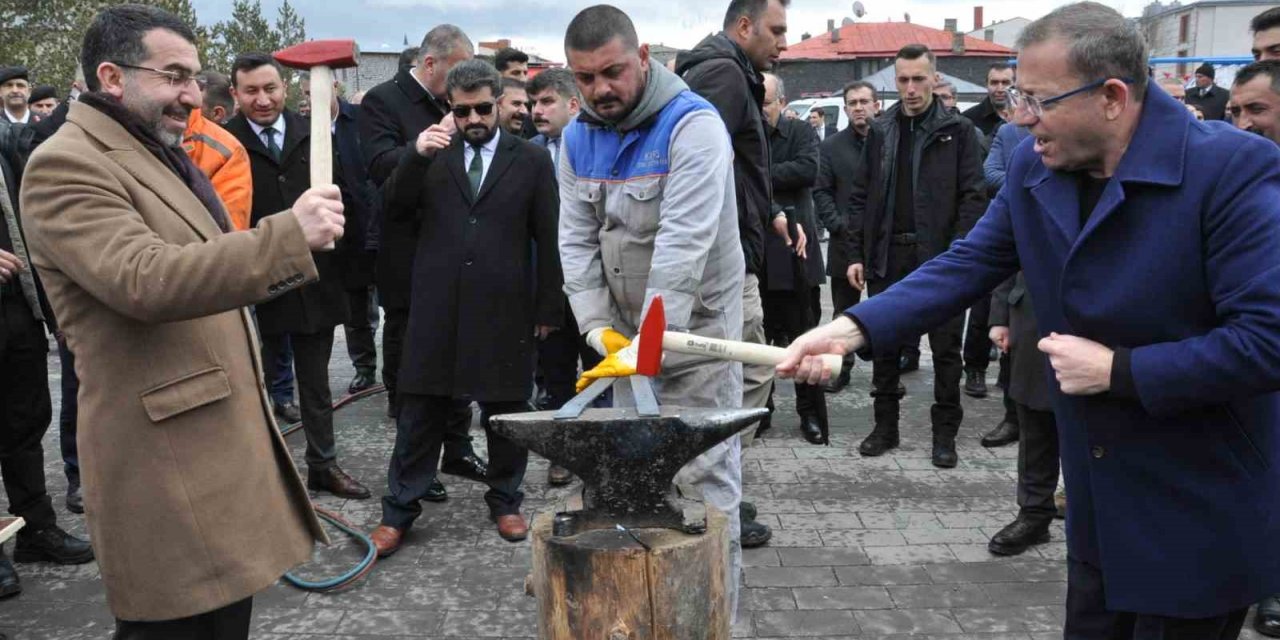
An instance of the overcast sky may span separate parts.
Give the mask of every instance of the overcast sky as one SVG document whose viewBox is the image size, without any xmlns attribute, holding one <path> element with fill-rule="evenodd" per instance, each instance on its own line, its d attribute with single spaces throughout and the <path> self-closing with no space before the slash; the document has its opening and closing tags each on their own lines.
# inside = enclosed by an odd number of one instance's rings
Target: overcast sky
<svg viewBox="0 0 1280 640">
<path fill-rule="evenodd" d="M 476 41 L 509 37 L 518 48 L 563 62 L 562 43 L 564 29 L 575 14 L 596 1 L 572 0 L 291 0 L 305 20 L 309 38 L 355 38 L 365 50 L 400 50 L 405 39 L 416 45 L 430 27 L 443 22 L 458 24 Z M 712 31 L 719 30 L 727 0 L 614 0 L 613 4 L 627 12 L 636 23 L 641 41 L 688 48 Z M 867 12 L 864 21 L 902 21 L 904 12 L 916 23 L 941 29 L 945 18 L 956 18 L 962 30 L 972 30 L 974 3 L 951 0 L 862 0 Z M 788 16 L 791 41 L 798 41 L 801 33 L 825 33 L 828 18 L 839 21 L 852 14 L 852 0 L 793 0 Z M 1021 16 L 1033 19 L 1066 2 L 1059 0 L 998 0 L 982 2 L 987 23 Z M 230 17 L 231 0 L 193 0 L 200 20 L 207 24 Z M 1137 16 L 1147 0 L 1101 0 L 1129 16 Z M 264 13 L 273 20 L 281 0 L 263 0 Z"/>
</svg>

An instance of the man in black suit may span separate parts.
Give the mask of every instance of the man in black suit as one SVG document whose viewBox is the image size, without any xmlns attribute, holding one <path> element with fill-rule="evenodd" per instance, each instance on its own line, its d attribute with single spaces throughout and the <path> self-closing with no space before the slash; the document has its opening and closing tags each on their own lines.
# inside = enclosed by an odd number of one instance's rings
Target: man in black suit
<svg viewBox="0 0 1280 640">
<path fill-rule="evenodd" d="M 308 489 L 327 491 L 340 497 L 361 499 L 370 497 L 371 492 L 337 466 L 329 378 L 329 367 L 335 327 L 346 322 L 348 313 L 340 251 L 313 253 L 320 281 L 292 290 L 255 308 L 262 342 L 262 361 L 268 379 L 273 379 L 279 356 L 287 339 L 294 351 L 294 367 L 307 443 Z M 225 126 L 249 151 L 254 188 L 251 225 L 255 227 L 260 219 L 286 209 L 309 188 L 310 122 L 283 107 L 286 91 L 279 66 L 267 54 L 251 53 L 238 56 L 231 70 L 232 89 L 241 112 Z M 344 173 L 335 171 L 335 181 L 342 190 L 347 212 L 355 208 Z M 339 244 L 364 241 L 357 224 Z"/>
<path fill-rule="evenodd" d="M 449 111 L 445 85 L 449 69 L 474 56 L 474 48 L 470 40 L 458 27 L 446 24 L 435 27 L 425 36 L 415 65 L 369 91 L 362 102 L 359 126 L 363 155 L 375 186 L 382 187 L 401 160 L 413 153 L 412 144 L 423 131 L 441 121 Z M 385 202 L 379 216 L 379 246 L 376 263 L 376 286 L 385 317 L 383 332 L 383 381 L 388 391 L 390 413 L 394 418 L 398 394 L 398 375 L 410 306 L 410 279 L 417 245 L 418 221 L 411 215 L 398 216 Z M 443 472 L 484 482 L 487 465 L 476 456 L 467 434 L 471 419 L 470 407 L 459 407 L 448 429 L 443 450 Z M 441 502 L 447 498 L 445 488 L 437 482 L 423 499 Z"/>
<path fill-rule="evenodd" d="M 557 241 L 558 205 L 557 180 L 550 156 L 544 149 L 498 128 L 497 104 L 502 91 L 501 76 L 489 63 L 474 59 L 458 65 L 447 76 L 453 117 L 422 132 L 389 178 L 385 192 L 391 212 L 417 219 L 421 229 L 413 277 L 412 304 L 401 371 L 396 442 L 388 472 L 389 494 L 383 497 L 382 523 L 371 535 L 380 556 L 393 554 L 422 510 L 420 502 L 436 476 L 436 464 L 446 428 L 461 407 L 478 401 L 489 447 L 490 464 L 486 502 L 500 536 L 509 541 L 524 540 L 528 530 L 520 511 L 523 495 L 519 490 L 527 464 L 527 451 L 489 429 L 491 416 L 526 411 L 532 387 L 536 342 L 560 327 L 564 317 L 563 283 Z"/>
<path fill-rule="evenodd" d="M 1226 116 L 1226 106 L 1230 99 L 1229 91 L 1215 84 L 1215 69 L 1213 65 L 1205 63 L 1195 70 L 1195 87 L 1188 91 L 1184 100 L 1185 104 L 1198 108 L 1206 121 L 1215 120 L 1224 120 Z"/>
<path fill-rule="evenodd" d="M 846 236 L 858 228 L 844 204 L 848 202 L 854 176 L 863 158 L 863 150 L 871 124 L 880 111 L 878 93 L 874 85 L 864 81 L 854 81 L 845 86 L 842 93 L 849 126 L 823 141 L 820 147 L 819 175 L 812 194 L 816 215 L 830 234 L 827 262 L 827 273 L 831 278 L 831 298 L 837 315 L 860 300 L 863 286 L 860 279 L 855 281 L 849 273 L 851 263 Z M 828 390 L 836 393 L 849 384 L 854 357 L 851 353 L 845 359 L 841 373 L 832 383 Z"/>
<path fill-rule="evenodd" d="M 370 181 L 360 148 L 358 126 L 359 107 L 338 98 L 335 90 L 332 101 L 334 151 L 337 159 L 334 172 L 340 173 L 350 189 L 350 201 L 353 206 L 345 211 L 347 234 L 360 234 L 344 244 L 341 257 L 344 266 L 343 281 L 349 305 L 349 318 L 344 327 L 348 351 L 355 373 L 347 392 L 355 394 L 373 387 L 376 383 L 377 357 L 375 339 L 379 318 L 373 292 L 375 254 L 370 225 L 380 197 Z M 310 100 L 310 81 L 306 78 L 301 82 L 304 95 Z"/>
<path fill-rule="evenodd" d="M 774 205 L 785 212 L 792 241 L 791 247 L 776 235 L 767 234 L 765 238 L 765 277 L 761 285 L 766 339 L 770 344 L 785 346 L 820 322 L 820 286 L 825 280 L 821 251 L 816 241 L 817 233 L 811 190 L 817 179 L 819 160 L 819 139 L 815 128 L 797 120 L 788 120 L 781 117 L 785 101 L 784 83 L 776 75 L 765 73 L 764 78 L 765 93 L 763 110 L 770 153 L 770 174 Z M 798 382 L 794 386 L 802 436 L 811 444 L 826 444 L 828 428 L 826 402 L 822 387 Z"/>
</svg>

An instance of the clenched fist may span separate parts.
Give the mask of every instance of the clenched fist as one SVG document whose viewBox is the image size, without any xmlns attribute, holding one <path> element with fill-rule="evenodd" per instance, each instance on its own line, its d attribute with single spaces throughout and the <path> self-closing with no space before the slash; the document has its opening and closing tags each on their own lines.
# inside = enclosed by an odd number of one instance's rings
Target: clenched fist
<svg viewBox="0 0 1280 640">
<path fill-rule="evenodd" d="M 291 211 L 301 226 L 308 245 L 313 250 L 332 250 L 335 242 L 343 236 L 345 220 L 343 215 L 344 207 L 339 189 L 336 185 L 322 185 L 310 189 L 303 193 L 294 204 Z"/>
</svg>

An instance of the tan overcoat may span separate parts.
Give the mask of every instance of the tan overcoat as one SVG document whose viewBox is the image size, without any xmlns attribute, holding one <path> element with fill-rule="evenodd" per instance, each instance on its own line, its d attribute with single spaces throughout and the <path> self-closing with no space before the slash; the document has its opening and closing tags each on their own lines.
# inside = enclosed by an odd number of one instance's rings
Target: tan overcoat
<svg viewBox="0 0 1280 640">
<path fill-rule="evenodd" d="M 89 530 L 113 614 L 126 620 L 164 620 L 194 615 L 236 602 L 262 589 L 311 556 L 315 540 L 326 539 L 272 417 L 264 387 L 257 340 L 247 306 L 315 280 L 316 270 L 299 224 L 289 212 L 267 218 L 254 230 L 222 234 L 195 194 L 116 121 L 89 106 L 74 103 L 65 125 L 33 154 L 24 177 L 22 204 L 30 253 L 76 361 L 80 381 L 78 445 Z"/>
</svg>

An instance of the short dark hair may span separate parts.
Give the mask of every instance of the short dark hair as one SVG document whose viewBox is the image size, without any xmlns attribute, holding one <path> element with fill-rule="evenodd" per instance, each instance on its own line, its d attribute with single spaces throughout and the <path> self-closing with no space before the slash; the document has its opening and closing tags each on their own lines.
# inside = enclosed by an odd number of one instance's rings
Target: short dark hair
<svg viewBox="0 0 1280 640">
<path fill-rule="evenodd" d="M 446 91 L 451 97 L 455 90 L 463 92 L 473 92 L 485 87 L 489 87 L 495 99 L 502 95 L 504 85 L 502 76 L 493 65 L 486 61 L 478 59 L 471 59 L 458 64 L 448 72 L 446 82 Z"/>
<path fill-rule="evenodd" d="M 502 93 L 504 93 L 508 90 L 514 89 L 524 91 L 528 93 L 526 82 L 503 76 L 501 82 Z"/>
<path fill-rule="evenodd" d="M 238 73 L 243 72 L 248 73 L 264 66 L 270 65 L 275 68 L 282 78 L 284 74 L 282 67 L 274 58 L 267 54 L 259 52 L 250 52 L 238 55 L 235 59 L 232 65 L 230 74 L 231 86 L 235 87 L 238 86 Z"/>
<path fill-rule="evenodd" d="M 1019 50 L 1059 37 L 1068 44 L 1067 60 L 1071 69 L 1085 82 L 1108 78 L 1127 78 L 1132 80 L 1134 99 L 1142 100 L 1149 82 L 1147 46 L 1144 38 L 1135 25 L 1115 10 L 1099 3 L 1086 1 L 1063 6 L 1027 25 L 1018 38 L 1015 48 Z"/>
<path fill-rule="evenodd" d="M 1232 86 L 1238 86 L 1248 83 L 1261 76 L 1266 76 L 1270 78 L 1270 88 L 1273 93 L 1280 95 L 1280 60 L 1267 60 L 1250 63 L 1237 71 Z"/>
<path fill-rule="evenodd" d="M 988 78 L 991 71 L 1002 71 L 1014 69 L 1013 65 L 1005 61 L 998 61 L 990 64 L 987 71 Z"/>
<path fill-rule="evenodd" d="M 745 16 L 753 22 L 758 21 L 771 0 L 731 0 L 722 25 L 725 30 L 731 29 L 738 19 Z M 789 7 L 790 0 L 778 0 L 783 7 Z"/>
<path fill-rule="evenodd" d="M 98 91 L 100 86 L 97 76 L 97 69 L 104 62 L 135 65 L 145 60 L 150 54 L 142 40 L 148 32 L 157 29 L 163 29 L 174 33 L 194 45 L 196 38 L 190 26 L 173 14 L 155 7 L 138 4 L 124 4 L 103 9 L 96 15 L 86 32 L 81 46 L 80 63 L 85 75 L 86 87 L 91 91 Z"/>
<path fill-rule="evenodd" d="M 878 91 L 874 85 L 864 80 L 858 80 L 847 83 L 843 88 L 842 93 L 842 100 L 847 102 L 848 94 L 852 91 L 862 89 L 870 90 L 873 101 L 879 101 Z"/>
<path fill-rule="evenodd" d="M 617 38 L 621 38 L 624 46 L 629 52 L 639 48 L 639 40 L 633 23 L 626 13 L 615 7 L 603 4 L 589 7 L 578 13 L 568 26 L 565 36 L 565 50 L 590 51 L 601 48 Z"/>
<path fill-rule="evenodd" d="M 931 66 L 936 69 L 936 57 L 932 51 L 924 44 L 909 44 L 902 47 L 895 56 L 895 62 L 900 59 L 911 60 L 917 60 L 922 57 L 927 58 Z"/>
<path fill-rule="evenodd" d="M 806 117 L 811 117 L 817 115 L 821 119 L 825 121 L 826 115 L 822 108 L 818 107 L 813 107 L 815 108 L 811 108 Z"/>
<path fill-rule="evenodd" d="M 572 72 L 562 68 L 544 69 L 528 83 L 527 91 L 530 97 L 540 94 L 548 90 L 553 90 L 566 100 L 578 97 L 578 92 Z"/>
<path fill-rule="evenodd" d="M 221 106 L 230 114 L 234 107 L 234 102 L 230 90 L 230 81 L 226 76 L 215 71 L 203 71 L 198 77 L 202 86 L 204 105 Z"/>
<path fill-rule="evenodd" d="M 414 46 L 404 49 L 401 53 L 398 60 L 398 69 L 405 70 L 412 68 L 417 64 L 419 57 L 420 47 Z"/>
<path fill-rule="evenodd" d="M 1251 33 L 1256 33 L 1272 29 L 1280 26 L 1280 7 L 1276 7 L 1267 10 L 1259 14 L 1252 19 L 1250 25 Z"/>
<path fill-rule="evenodd" d="M 530 59 L 526 53 L 510 47 L 506 47 L 498 51 L 494 56 L 494 66 L 500 72 L 505 71 L 512 63 L 523 64 L 527 64 Z"/>
</svg>

